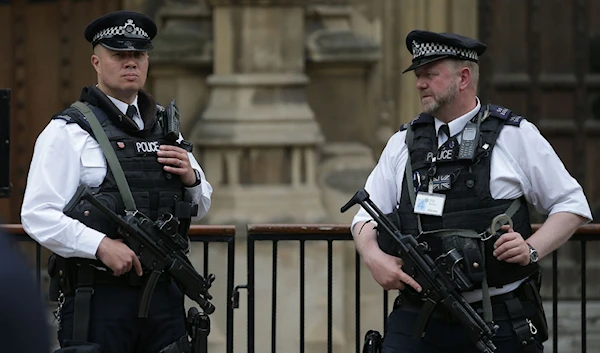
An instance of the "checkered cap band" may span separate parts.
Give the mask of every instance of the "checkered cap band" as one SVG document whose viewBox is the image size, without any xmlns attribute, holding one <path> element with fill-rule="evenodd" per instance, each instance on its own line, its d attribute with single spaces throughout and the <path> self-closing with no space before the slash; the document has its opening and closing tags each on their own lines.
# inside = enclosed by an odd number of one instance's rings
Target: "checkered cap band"
<svg viewBox="0 0 600 353">
<path fill-rule="evenodd" d="M 145 38 L 149 40 L 150 39 L 147 33 L 141 28 L 136 26 L 132 19 L 128 19 L 124 25 L 120 26 L 106 28 L 97 33 L 93 38 L 92 42 L 95 42 L 101 39 L 108 37 L 112 37 L 118 35 L 125 35 L 140 36 Z"/>
<path fill-rule="evenodd" d="M 421 57 L 429 56 L 434 55 L 457 55 L 457 56 L 476 61 L 478 61 L 478 56 L 476 51 L 462 48 L 459 48 L 443 44 L 437 43 L 419 43 L 414 40 L 412 45 L 413 51 L 413 59 Z"/>
</svg>

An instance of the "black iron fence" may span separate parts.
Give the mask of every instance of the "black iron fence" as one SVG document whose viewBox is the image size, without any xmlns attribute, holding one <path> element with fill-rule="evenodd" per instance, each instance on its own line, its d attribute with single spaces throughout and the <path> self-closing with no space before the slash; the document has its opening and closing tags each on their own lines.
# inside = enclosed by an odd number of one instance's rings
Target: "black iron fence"
<svg viewBox="0 0 600 353">
<path fill-rule="evenodd" d="M 299 353 L 305 353 L 305 329 L 306 323 L 305 300 L 306 287 L 305 276 L 306 257 L 305 248 L 306 242 L 318 241 L 327 243 L 327 353 L 333 353 L 333 302 L 334 298 L 332 285 L 334 281 L 333 274 L 333 243 L 351 241 L 348 225 L 292 225 L 268 224 L 266 225 L 248 225 L 248 353 L 255 353 L 255 291 L 256 287 L 255 254 L 256 242 L 272 242 L 272 263 L 273 273 L 271 287 L 271 313 L 262 313 L 271 317 L 271 353 L 276 352 L 276 330 L 280 326 L 277 321 L 277 288 L 278 248 L 282 243 L 297 242 L 300 262 L 298 271 L 299 281 L 300 315 L 296 318 L 290 318 L 299 320 Z M 570 239 L 571 244 L 578 243 L 580 254 L 580 299 L 581 313 L 581 353 L 587 353 L 587 324 L 586 315 L 587 297 L 586 293 L 587 269 L 587 250 L 589 242 L 596 242 L 600 240 L 600 225 L 587 225 L 579 228 L 575 235 Z M 558 274 L 560 270 L 558 259 L 560 249 L 552 254 L 551 261 L 551 272 L 544 275 L 549 281 L 551 277 L 552 308 L 551 315 L 552 349 L 554 353 L 558 352 L 558 338 L 560 334 L 558 324 Z M 362 337 L 369 328 L 361 326 L 361 266 L 358 255 L 355 254 L 355 268 L 354 291 L 355 310 L 354 335 L 355 343 L 354 352 L 360 353 L 362 346 Z M 385 327 L 389 308 L 388 292 L 383 290 L 383 310 L 381 314 L 383 323 L 381 327 Z M 540 225 L 533 225 L 534 230 L 538 229 Z M 262 343 L 261 352 L 266 344 Z"/>
<path fill-rule="evenodd" d="M 306 224 L 264 224 L 262 225 L 247 225 L 247 284 L 234 286 L 235 226 L 192 226 L 190 237 L 193 242 L 203 242 L 203 272 L 206 277 L 209 273 L 209 251 L 211 243 L 227 243 L 227 268 L 226 291 L 228 295 L 226 309 L 226 353 L 233 353 L 234 337 L 234 310 L 239 304 L 239 289 L 247 289 L 247 353 L 255 353 L 256 343 L 256 304 L 258 299 L 269 302 L 270 312 L 261 312 L 262 321 L 267 316 L 270 322 L 269 327 L 260 327 L 270 331 L 270 342 L 260 342 L 260 351 L 277 352 L 277 333 L 283 324 L 297 320 L 297 338 L 299 353 L 312 350 L 306 348 L 307 334 L 306 330 L 307 324 L 312 318 L 307 318 L 306 297 L 312 293 L 307 292 L 307 260 L 315 257 L 307 252 L 307 244 L 323 243 L 326 248 L 326 314 L 326 332 L 324 332 L 327 353 L 334 353 L 334 302 L 336 298 L 334 291 L 334 282 L 339 279 L 334 278 L 334 247 L 338 244 L 353 249 L 352 237 L 346 225 Z M 278 307 L 291 305 L 287 297 L 283 303 L 278 303 L 278 288 L 282 286 L 277 282 L 282 278 L 278 274 L 282 257 L 279 253 L 279 248 L 296 243 L 298 263 L 297 269 L 298 291 L 298 316 L 277 321 Z M 581 226 L 570 240 L 571 245 L 579 245 L 580 286 L 579 299 L 581 311 L 581 353 L 587 353 L 587 298 L 588 244 L 600 241 L 600 224 Z M 352 294 L 354 302 L 354 346 L 352 350 L 359 353 L 362 347 L 362 338 L 368 327 L 362 327 L 361 294 L 361 263 L 357 253 L 352 251 L 354 274 L 353 279 L 354 289 Z M 561 269 L 558 259 L 560 249 L 552 254 L 550 272 L 545 274 L 545 278 L 552 279 L 550 288 L 552 308 L 551 312 L 552 352 L 557 353 L 559 332 L 558 319 L 559 273 Z M 259 244 L 265 245 L 271 243 L 270 259 L 271 267 L 270 299 L 256 296 L 257 284 L 257 275 L 264 275 L 257 271 L 257 248 Z M 46 250 L 34 243 L 33 257 L 38 284 L 40 284 Z M 14 235 L 17 240 L 32 242 L 26 235 L 20 225 L 6 225 L 0 227 Z M 382 291 L 382 307 L 378 310 L 382 319 L 382 327 L 385 327 L 389 308 L 388 291 Z M 289 248 L 286 248 L 286 256 L 290 256 Z M 261 293 L 265 293 L 265 288 L 261 288 Z M 534 231 L 540 226 L 534 225 Z"/>
<path fill-rule="evenodd" d="M 194 243 L 202 243 L 203 257 L 202 255 L 203 264 L 201 270 L 205 279 L 211 271 L 209 267 L 210 255 L 209 257 L 211 244 L 225 243 L 227 250 L 226 278 L 218 277 L 213 286 L 225 284 L 226 288 L 226 293 L 232 293 L 234 289 L 234 277 L 235 233 L 235 226 L 204 226 L 196 225 L 191 227 L 189 234 L 190 240 Z M 9 225 L 0 225 L 0 229 L 4 230 L 11 235 L 19 242 L 25 242 L 32 243 L 34 249 L 26 249 L 33 252 L 29 254 L 34 262 L 35 276 L 39 289 L 43 290 L 42 282 L 44 277 L 42 271 L 45 266 L 49 252 L 37 243 L 33 242 L 31 238 L 27 236 L 20 224 L 13 224 Z M 227 305 L 223 308 L 219 307 L 218 311 L 225 310 L 226 322 L 226 353 L 233 353 L 234 331 L 234 311 L 232 305 Z M 225 302 L 229 303 L 229 299 Z"/>
</svg>

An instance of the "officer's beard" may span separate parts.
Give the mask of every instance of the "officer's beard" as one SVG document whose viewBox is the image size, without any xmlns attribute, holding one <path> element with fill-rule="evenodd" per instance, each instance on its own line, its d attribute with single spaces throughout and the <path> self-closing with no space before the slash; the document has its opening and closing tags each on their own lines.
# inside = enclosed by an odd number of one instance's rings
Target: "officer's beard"
<svg viewBox="0 0 600 353">
<path fill-rule="evenodd" d="M 429 103 L 423 104 L 422 105 L 423 112 L 436 116 L 441 111 L 445 108 L 452 104 L 456 101 L 458 94 L 458 86 L 457 82 L 453 80 L 447 91 L 440 95 L 433 96 L 433 102 Z"/>
</svg>

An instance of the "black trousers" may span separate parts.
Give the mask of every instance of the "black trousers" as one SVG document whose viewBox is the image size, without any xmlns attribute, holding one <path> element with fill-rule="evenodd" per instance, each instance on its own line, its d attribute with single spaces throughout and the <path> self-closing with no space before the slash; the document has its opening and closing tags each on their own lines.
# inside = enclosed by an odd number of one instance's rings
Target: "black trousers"
<svg viewBox="0 0 600 353">
<path fill-rule="evenodd" d="M 162 349 L 186 334 L 184 296 L 173 281 L 158 282 L 152 298 L 147 318 L 138 318 L 139 301 L 142 293 L 140 287 L 130 287 L 121 285 L 99 284 L 94 286 L 94 293 L 92 297 L 88 341 L 100 345 L 102 353 L 157 353 Z M 58 340 L 62 347 L 66 339 L 71 339 L 73 334 L 74 296 L 67 296 L 61 311 L 61 319 L 58 332 Z"/>
<path fill-rule="evenodd" d="M 461 325 L 449 323 L 442 319 L 431 317 L 427 326 L 425 336 L 420 340 L 413 339 L 413 332 L 418 316 L 417 312 L 404 310 L 400 307 L 392 311 L 388 319 L 385 331 L 382 353 L 479 353 L 475 346 L 468 338 Z M 494 353 L 520 353 L 520 346 L 510 321 L 497 321 L 499 328 L 495 336 L 492 340 L 498 349 Z M 536 353 L 543 353 L 543 345 L 536 340 Z"/>
</svg>

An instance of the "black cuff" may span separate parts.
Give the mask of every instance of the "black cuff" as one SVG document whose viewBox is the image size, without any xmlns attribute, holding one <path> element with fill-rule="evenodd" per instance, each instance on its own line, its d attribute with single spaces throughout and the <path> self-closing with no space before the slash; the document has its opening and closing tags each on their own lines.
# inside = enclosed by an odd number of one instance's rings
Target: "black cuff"
<svg viewBox="0 0 600 353">
<path fill-rule="evenodd" d="M 187 186 L 186 187 L 190 188 L 195 187 L 201 184 L 202 178 L 201 180 L 201 175 L 199 171 L 195 169 L 193 169 L 196 177 L 196 180 L 194 184 Z"/>
</svg>

